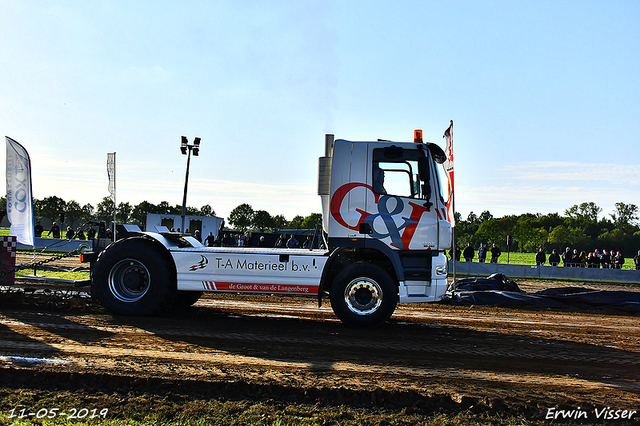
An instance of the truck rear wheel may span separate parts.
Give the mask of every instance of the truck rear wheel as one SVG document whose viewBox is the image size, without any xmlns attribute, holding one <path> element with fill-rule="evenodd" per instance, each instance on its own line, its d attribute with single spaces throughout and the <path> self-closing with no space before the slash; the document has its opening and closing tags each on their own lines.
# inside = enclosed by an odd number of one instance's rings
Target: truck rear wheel
<svg viewBox="0 0 640 426">
<path fill-rule="evenodd" d="M 153 242 L 141 237 L 117 241 L 102 252 L 97 260 L 93 274 L 94 290 L 97 300 L 110 311 L 117 314 L 140 316 L 154 315 L 164 311 L 174 303 L 176 293 L 175 274 L 160 247 L 155 246 Z"/>
<path fill-rule="evenodd" d="M 350 326 L 359 327 L 375 327 L 380 325 L 390 318 L 394 311 L 397 303 L 397 287 L 388 273 L 378 266 L 373 264 L 360 262 L 348 266 L 337 275 L 330 290 L 330 300 L 334 312 L 342 322 Z"/>
</svg>

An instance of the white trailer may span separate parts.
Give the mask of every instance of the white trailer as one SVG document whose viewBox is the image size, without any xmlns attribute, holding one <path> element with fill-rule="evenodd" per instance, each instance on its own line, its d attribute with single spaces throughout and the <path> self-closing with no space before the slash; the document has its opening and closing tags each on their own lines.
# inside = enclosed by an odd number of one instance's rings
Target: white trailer
<svg viewBox="0 0 640 426">
<path fill-rule="evenodd" d="M 99 254 L 93 266 L 92 292 L 101 304 L 114 313 L 128 315 L 157 315 L 175 306 L 193 304 L 203 292 L 272 293 L 316 296 L 320 304 L 327 295 L 337 317 L 350 326 L 369 327 L 380 325 L 392 315 L 397 303 L 434 302 L 441 299 L 447 288 L 447 259 L 444 252 L 451 247 L 451 224 L 447 221 L 439 168 L 446 158 L 439 145 L 418 139 L 414 142 L 371 141 L 357 142 L 334 139 L 333 135 L 325 135 L 325 156 L 319 162 L 318 192 L 322 200 L 324 250 L 262 248 L 205 247 L 193 238 L 173 233 L 157 233 L 147 232 L 114 242 Z"/>
</svg>

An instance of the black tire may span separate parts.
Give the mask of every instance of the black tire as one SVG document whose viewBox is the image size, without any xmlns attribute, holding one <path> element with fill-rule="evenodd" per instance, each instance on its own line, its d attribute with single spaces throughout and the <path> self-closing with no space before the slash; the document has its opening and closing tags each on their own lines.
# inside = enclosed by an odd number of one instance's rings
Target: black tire
<svg viewBox="0 0 640 426">
<path fill-rule="evenodd" d="M 106 309 L 116 314 L 138 316 L 148 316 L 158 314 L 168 309 L 176 300 L 176 276 L 172 258 L 164 248 L 144 237 L 134 237 L 127 239 L 120 240 L 106 248 L 98 257 L 94 270 L 93 277 L 94 293 L 97 299 Z"/>
<path fill-rule="evenodd" d="M 353 327 L 368 328 L 380 326 L 392 316 L 397 303 L 397 287 L 394 281 L 386 271 L 375 264 L 360 262 L 348 266 L 337 275 L 330 289 L 330 299 L 333 311 L 343 323 Z"/>
<path fill-rule="evenodd" d="M 174 302 L 173 308 L 178 310 L 187 309 L 198 301 L 201 296 L 202 296 L 203 292 L 195 291 L 177 291 Z"/>
</svg>

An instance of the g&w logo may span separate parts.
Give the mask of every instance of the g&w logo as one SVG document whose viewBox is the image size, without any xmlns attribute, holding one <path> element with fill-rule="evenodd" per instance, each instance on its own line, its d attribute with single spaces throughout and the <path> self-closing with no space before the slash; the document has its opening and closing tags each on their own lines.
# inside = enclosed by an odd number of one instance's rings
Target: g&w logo
<svg viewBox="0 0 640 426">
<path fill-rule="evenodd" d="M 401 197 L 376 194 L 371 186 L 363 183 L 347 183 L 336 190 L 331 200 L 330 207 L 332 217 L 341 225 L 352 230 L 359 230 L 360 224 L 365 223 L 370 225 L 371 235 L 374 239 L 382 240 L 389 237 L 393 247 L 404 250 L 408 249 L 414 235 L 422 214 L 430 211 L 430 209 L 410 201 L 406 204 L 411 208 L 407 215 L 401 216 L 405 209 L 405 202 Z M 352 190 L 357 188 L 363 188 L 373 195 L 377 212 L 369 212 L 359 209 L 355 209 L 360 215 L 356 224 L 351 225 L 346 221 L 340 208 L 343 201 Z M 386 232 L 379 232 L 375 230 L 374 223 L 378 218 L 384 225 Z M 398 218 L 403 222 L 399 225 L 395 224 Z M 437 211 L 439 218 L 442 212 Z"/>
</svg>

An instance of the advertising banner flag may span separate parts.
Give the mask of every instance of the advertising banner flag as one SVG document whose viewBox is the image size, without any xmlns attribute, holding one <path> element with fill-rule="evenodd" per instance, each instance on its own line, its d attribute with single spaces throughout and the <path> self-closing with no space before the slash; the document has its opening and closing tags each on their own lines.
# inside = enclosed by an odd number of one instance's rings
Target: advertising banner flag
<svg viewBox="0 0 640 426">
<path fill-rule="evenodd" d="M 115 160 L 116 152 L 112 153 L 107 153 L 107 171 L 109 183 L 108 185 L 108 189 L 113 201 L 115 202 L 116 191 L 115 168 Z"/>
<path fill-rule="evenodd" d="M 34 231 L 34 218 L 31 177 L 31 165 L 28 153 L 24 147 L 17 142 L 6 136 L 6 185 L 7 195 L 6 199 L 7 213 L 7 218 L 11 224 L 10 229 L 10 234 L 17 237 L 18 242 L 26 245 L 33 246 L 35 242 Z"/>
<path fill-rule="evenodd" d="M 450 120 L 450 125 L 444 133 L 443 138 L 445 138 L 446 144 L 445 148 L 446 160 L 444 163 L 444 167 L 447 175 L 448 181 L 447 216 L 448 221 L 455 227 L 455 222 L 454 213 L 455 209 L 454 196 L 454 175 L 453 146 L 452 148 L 453 140 L 453 120 Z"/>
<path fill-rule="evenodd" d="M 111 198 L 113 202 L 113 235 L 116 236 L 116 217 L 117 213 L 116 194 L 116 153 L 114 152 L 112 153 L 107 153 L 107 172 L 109 181 L 108 188 Z"/>
</svg>

